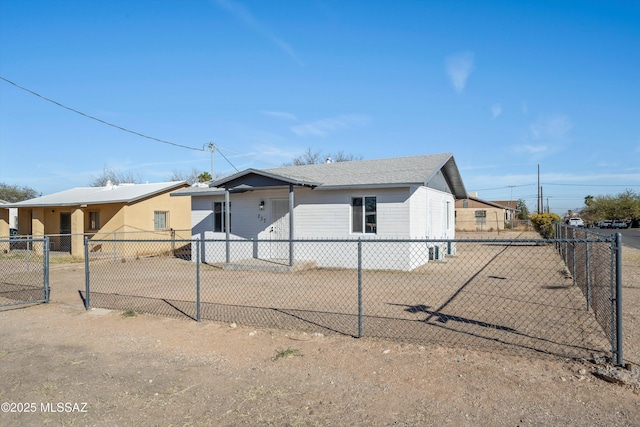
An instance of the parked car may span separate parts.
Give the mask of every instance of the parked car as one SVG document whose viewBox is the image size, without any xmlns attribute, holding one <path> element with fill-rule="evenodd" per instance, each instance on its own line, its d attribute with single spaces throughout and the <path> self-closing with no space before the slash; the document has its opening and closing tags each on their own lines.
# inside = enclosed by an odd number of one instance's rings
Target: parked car
<svg viewBox="0 0 640 427">
<path fill-rule="evenodd" d="M 611 228 L 616 229 L 620 229 L 627 228 L 627 222 L 623 220 L 613 220 L 611 224 Z"/>
<path fill-rule="evenodd" d="M 598 223 L 598 227 L 601 228 L 611 228 L 611 225 L 612 221 L 608 220 L 603 220 Z"/>
<path fill-rule="evenodd" d="M 572 226 L 579 227 L 584 227 L 584 223 L 582 219 L 580 218 L 571 218 L 568 220 L 568 224 Z"/>
</svg>

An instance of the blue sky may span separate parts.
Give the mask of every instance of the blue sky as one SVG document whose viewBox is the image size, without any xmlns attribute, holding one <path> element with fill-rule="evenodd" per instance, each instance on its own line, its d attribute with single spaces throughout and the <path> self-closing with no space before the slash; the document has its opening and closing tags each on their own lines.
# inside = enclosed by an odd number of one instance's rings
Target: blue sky
<svg viewBox="0 0 640 427">
<path fill-rule="evenodd" d="M 447 152 L 453 152 L 467 189 L 488 200 L 524 199 L 531 210 L 536 210 L 537 171 L 540 164 L 543 197 L 555 213 L 582 207 L 585 195 L 617 194 L 627 189 L 640 191 L 640 1 L 351 1 L 250 1 L 244 0 L 68 1 L 0 0 L 0 77 L 0 128 L 0 182 L 31 187 L 44 194 L 88 184 L 106 168 L 134 174 L 146 182 L 169 181 L 174 171 L 211 170 L 211 156 L 205 145 L 214 141 L 228 160 L 216 153 L 214 162 L 215 174 L 232 173 L 236 169 L 277 167 L 310 148 L 327 154 L 342 151 L 369 159 Z M 63 108 L 12 85 L 7 80 L 81 112 L 132 131 L 176 144 L 166 144 L 116 129 Z"/>
</svg>

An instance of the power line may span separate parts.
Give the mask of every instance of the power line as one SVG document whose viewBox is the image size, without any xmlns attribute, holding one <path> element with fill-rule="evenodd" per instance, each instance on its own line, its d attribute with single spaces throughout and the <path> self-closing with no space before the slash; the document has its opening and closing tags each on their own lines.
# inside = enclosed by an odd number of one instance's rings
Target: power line
<svg viewBox="0 0 640 427">
<path fill-rule="evenodd" d="M 220 153 L 220 149 L 224 150 L 243 157 L 266 164 L 272 166 L 276 167 L 280 167 L 282 165 L 276 165 L 272 163 L 267 162 L 261 159 L 257 158 L 247 155 L 216 145 L 216 148 Z"/>
<path fill-rule="evenodd" d="M 544 185 L 557 186 L 563 186 L 586 187 L 636 187 L 640 186 L 640 184 L 576 184 L 554 183 L 543 183 Z"/>
<path fill-rule="evenodd" d="M 214 147 L 223 157 L 236 171 L 236 172 L 240 172 L 239 171 L 231 161 L 220 151 L 216 145 L 214 145 Z"/>
<path fill-rule="evenodd" d="M 500 187 L 481 189 L 475 189 L 471 191 L 486 191 L 495 190 L 506 189 L 510 188 L 521 187 L 533 186 L 536 184 L 524 184 L 520 185 L 509 185 Z"/>
<path fill-rule="evenodd" d="M 1 76 L 0 79 L 18 88 L 34 95 L 42 99 L 52 103 L 58 106 L 78 114 L 85 117 L 126 132 L 148 139 L 174 146 L 196 151 L 204 151 L 203 149 L 191 147 L 156 138 L 134 131 L 125 128 L 108 122 L 72 108 L 37 93 L 31 90 L 17 84 Z"/>
</svg>

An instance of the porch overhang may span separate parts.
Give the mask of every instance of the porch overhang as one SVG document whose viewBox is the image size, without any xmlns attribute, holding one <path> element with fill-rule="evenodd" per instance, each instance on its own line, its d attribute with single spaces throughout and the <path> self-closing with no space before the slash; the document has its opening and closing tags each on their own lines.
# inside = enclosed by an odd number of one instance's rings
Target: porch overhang
<svg viewBox="0 0 640 427">
<path fill-rule="evenodd" d="M 295 177 L 272 173 L 261 170 L 253 169 L 247 169 L 247 170 L 210 182 L 210 187 L 224 188 L 230 191 L 253 191 L 263 189 L 288 188 L 290 185 L 314 188 L 322 184 L 320 183 Z"/>
</svg>

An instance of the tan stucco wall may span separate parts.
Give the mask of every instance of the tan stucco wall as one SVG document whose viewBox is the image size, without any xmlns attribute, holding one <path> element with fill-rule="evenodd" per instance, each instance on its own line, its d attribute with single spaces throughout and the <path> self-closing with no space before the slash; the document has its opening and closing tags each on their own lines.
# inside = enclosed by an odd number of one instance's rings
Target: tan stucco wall
<svg viewBox="0 0 640 427">
<path fill-rule="evenodd" d="M 10 233 L 9 228 L 9 209 L 0 208 L 0 239 L 4 239 L 9 237 Z M 4 252 L 9 250 L 9 242 L 0 242 L 0 252 Z"/>
<path fill-rule="evenodd" d="M 82 208 L 75 208 L 71 214 L 71 228 L 72 232 L 71 241 L 71 256 L 84 257 L 84 234 L 76 232 L 76 230 L 84 230 L 85 226 L 84 213 Z"/>
<path fill-rule="evenodd" d="M 144 200 L 127 206 L 123 209 L 125 220 L 125 231 L 129 232 L 150 231 L 159 231 L 154 229 L 154 211 L 168 211 L 169 213 L 167 228 L 175 230 L 190 230 L 191 226 L 191 202 L 190 197 L 172 197 L 167 193 L 153 198 Z M 166 235 L 166 233 L 161 234 Z"/>
<path fill-rule="evenodd" d="M 497 208 L 489 207 L 485 206 L 472 208 L 456 208 L 456 221 L 455 226 L 457 231 L 489 231 L 504 230 L 505 226 L 505 210 Z M 477 210 L 482 210 L 486 211 L 486 218 L 476 218 L 475 214 Z"/>
<path fill-rule="evenodd" d="M 0 209 L 0 236 L 5 237 L 5 236 L 9 236 L 10 232 L 9 231 L 9 209 L 1 208 Z"/>
<path fill-rule="evenodd" d="M 124 222 L 125 224 L 123 208 L 127 205 L 123 203 L 113 203 L 109 204 L 105 204 L 91 205 L 83 209 L 84 215 L 84 232 L 91 234 L 95 233 L 95 237 L 103 239 L 106 238 L 113 238 L 113 233 L 116 233 L 124 231 Z M 99 212 L 100 226 L 100 230 L 93 230 L 89 229 L 90 225 L 90 212 Z"/>
</svg>

